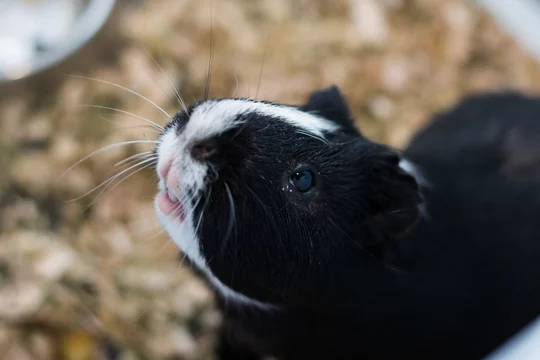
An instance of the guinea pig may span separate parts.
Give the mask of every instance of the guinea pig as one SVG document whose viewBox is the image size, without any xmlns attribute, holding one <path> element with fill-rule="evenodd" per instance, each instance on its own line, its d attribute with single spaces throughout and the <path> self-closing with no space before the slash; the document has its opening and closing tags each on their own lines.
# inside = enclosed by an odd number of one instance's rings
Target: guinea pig
<svg viewBox="0 0 540 360">
<path fill-rule="evenodd" d="M 223 320 L 216 353 L 218 359 L 261 359 L 268 355 L 278 359 L 481 359 L 540 314 L 540 104 L 540 100 L 516 93 L 493 93 L 469 96 L 448 111 L 437 115 L 403 152 L 368 139 L 357 128 L 351 112 L 340 90 L 334 86 L 314 92 L 304 105 L 296 106 L 239 98 L 224 98 L 199 101 L 177 114 L 160 135 L 156 150 L 159 191 L 154 202 L 158 218 L 189 264 L 214 289 Z"/>
</svg>

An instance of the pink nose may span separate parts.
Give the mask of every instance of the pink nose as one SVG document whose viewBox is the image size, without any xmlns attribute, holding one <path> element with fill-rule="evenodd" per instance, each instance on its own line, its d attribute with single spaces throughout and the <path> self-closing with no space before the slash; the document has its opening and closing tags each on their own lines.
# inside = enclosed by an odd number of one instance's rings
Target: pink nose
<svg viewBox="0 0 540 360">
<path fill-rule="evenodd" d="M 170 171 L 168 171 L 168 174 L 166 178 L 163 179 L 165 179 L 166 187 L 174 193 L 176 194 L 179 187 L 179 178 L 178 171 L 177 171 L 171 167 L 169 167 Z"/>
<path fill-rule="evenodd" d="M 162 167 L 158 171 L 160 175 L 163 179 L 167 188 L 174 192 L 178 189 L 179 183 L 179 179 L 178 172 L 173 167 L 173 163 L 172 158 L 169 160 L 164 162 Z"/>
<path fill-rule="evenodd" d="M 164 162 L 158 171 L 161 177 L 166 181 L 169 172 L 172 165 L 172 158 L 167 161 Z"/>
</svg>

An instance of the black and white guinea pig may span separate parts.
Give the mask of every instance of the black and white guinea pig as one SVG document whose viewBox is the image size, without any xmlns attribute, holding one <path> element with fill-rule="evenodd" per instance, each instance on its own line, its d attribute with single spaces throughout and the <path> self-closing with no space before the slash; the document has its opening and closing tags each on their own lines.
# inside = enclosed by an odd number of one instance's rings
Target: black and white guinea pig
<svg viewBox="0 0 540 360">
<path fill-rule="evenodd" d="M 315 92 L 304 106 L 292 106 L 248 99 L 228 98 L 201 101 L 178 113 L 161 134 L 156 150 L 160 183 L 155 203 L 159 219 L 188 261 L 216 292 L 224 320 L 216 352 L 219 359 L 256 359 L 268 356 L 283 359 L 481 359 L 540 314 L 540 100 L 509 92 L 469 96 L 448 112 L 439 114 L 403 153 L 368 139 L 355 127 L 352 115 L 337 86 Z"/>
</svg>

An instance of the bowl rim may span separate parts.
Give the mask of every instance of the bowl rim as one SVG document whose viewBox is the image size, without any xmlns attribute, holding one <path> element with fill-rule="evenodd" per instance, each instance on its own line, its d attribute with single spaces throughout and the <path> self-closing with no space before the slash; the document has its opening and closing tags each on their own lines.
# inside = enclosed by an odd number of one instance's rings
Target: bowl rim
<svg viewBox="0 0 540 360">
<path fill-rule="evenodd" d="M 0 72 L 0 83 L 17 81 L 53 67 L 73 54 L 91 40 L 104 25 L 111 13 L 117 0 L 88 0 L 83 7 L 83 11 L 78 15 L 68 38 L 57 47 L 34 58 L 30 61 L 26 67 L 21 67 L 20 71 L 13 76 Z"/>
</svg>

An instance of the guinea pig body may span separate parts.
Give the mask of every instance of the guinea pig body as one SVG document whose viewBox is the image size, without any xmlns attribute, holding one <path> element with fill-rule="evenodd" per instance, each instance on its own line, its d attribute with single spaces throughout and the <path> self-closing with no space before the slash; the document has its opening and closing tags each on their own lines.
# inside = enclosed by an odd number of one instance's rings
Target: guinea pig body
<svg viewBox="0 0 540 360">
<path fill-rule="evenodd" d="M 540 211 L 540 121 L 540 100 L 513 93 L 472 96 L 433 120 L 402 153 L 367 139 L 354 127 L 351 115 L 338 89 L 333 87 L 314 93 L 307 104 L 299 107 L 241 99 L 222 99 L 199 102 L 177 116 L 164 130 L 157 148 L 160 191 L 155 202 L 159 219 L 195 270 L 214 288 L 224 320 L 217 352 L 220 359 L 258 359 L 268 355 L 281 359 L 480 359 L 540 314 L 540 223 L 536 218 Z"/>
</svg>

